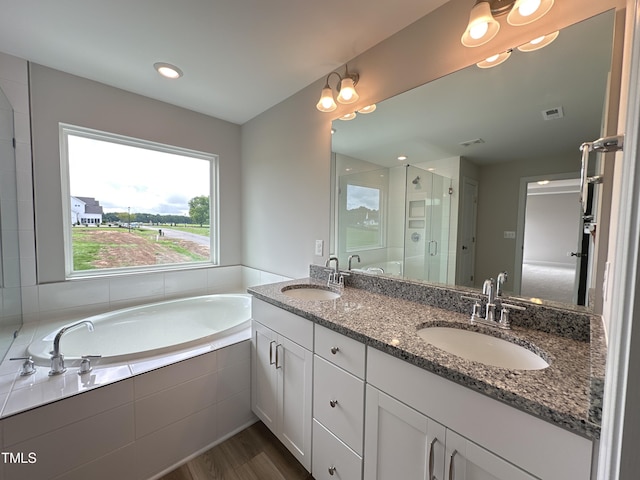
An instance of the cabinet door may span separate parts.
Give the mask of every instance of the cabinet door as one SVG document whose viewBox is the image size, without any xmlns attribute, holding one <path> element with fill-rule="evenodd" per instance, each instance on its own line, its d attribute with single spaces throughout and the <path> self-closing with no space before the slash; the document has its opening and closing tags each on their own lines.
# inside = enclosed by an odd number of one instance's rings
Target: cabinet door
<svg viewBox="0 0 640 480">
<path fill-rule="evenodd" d="M 312 399 L 312 352 L 279 335 L 276 350 L 276 369 L 278 377 L 278 436 L 283 443 L 294 455 L 307 470 L 311 470 L 311 435 L 312 415 L 311 411 Z"/>
<path fill-rule="evenodd" d="M 448 429 L 446 435 L 446 456 L 447 480 L 532 480 L 536 478 L 483 448 Z"/>
<path fill-rule="evenodd" d="M 277 372 L 275 366 L 275 352 L 277 345 L 277 335 L 273 331 L 254 321 L 252 325 L 252 367 L 251 371 L 252 381 L 251 395 L 252 399 L 252 410 L 265 424 L 277 436 L 277 428 L 276 421 L 278 412 L 277 405 Z"/>
<path fill-rule="evenodd" d="M 378 479 L 383 480 L 391 479 L 414 480 L 444 480 L 444 446 L 446 429 L 441 425 L 371 386 L 367 386 L 366 399 L 364 472 L 364 478 L 368 480 Z"/>
</svg>

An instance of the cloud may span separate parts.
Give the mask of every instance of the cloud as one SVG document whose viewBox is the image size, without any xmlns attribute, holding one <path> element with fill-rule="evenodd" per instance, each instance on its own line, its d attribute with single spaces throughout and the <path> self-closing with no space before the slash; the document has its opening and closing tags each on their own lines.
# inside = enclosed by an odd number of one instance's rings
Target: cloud
<svg viewBox="0 0 640 480">
<path fill-rule="evenodd" d="M 365 187 L 349 184 L 347 187 L 347 210 L 352 210 L 363 206 L 371 210 L 379 210 L 380 205 L 380 190 L 375 188 Z"/>
</svg>

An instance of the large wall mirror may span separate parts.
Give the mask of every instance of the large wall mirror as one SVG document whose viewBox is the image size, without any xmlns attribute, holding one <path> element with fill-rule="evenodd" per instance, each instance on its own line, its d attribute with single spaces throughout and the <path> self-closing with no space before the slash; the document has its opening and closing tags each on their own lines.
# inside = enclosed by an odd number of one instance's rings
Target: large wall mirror
<svg viewBox="0 0 640 480">
<path fill-rule="evenodd" d="M 15 154 L 13 144 L 14 135 L 13 118 L 13 108 L 5 95 L 0 89 L 0 362 L 4 358 L 13 341 L 15 335 L 22 324 L 20 263 L 18 217 L 18 198 L 17 194 Z"/>
<path fill-rule="evenodd" d="M 348 121 L 333 121 L 332 149 L 333 155 L 332 248 L 343 266 L 352 255 L 352 267 L 366 274 L 394 276 L 412 280 L 478 288 L 484 280 L 505 271 L 509 272 L 504 291 L 520 297 L 533 298 L 584 306 L 594 282 L 597 219 L 584 216 L 579 202 L 580 144 L 603 136 L 613 54 L 614 14 L 612 10 L 561 30 L 553 43 L 534 51 L 513 50 L 506 61 L 490 69 L 473 65 L 377 104 L 375 111 Z M 590 197 L 594 203 L 600 201 L 597 186 Z"/>
</svg>

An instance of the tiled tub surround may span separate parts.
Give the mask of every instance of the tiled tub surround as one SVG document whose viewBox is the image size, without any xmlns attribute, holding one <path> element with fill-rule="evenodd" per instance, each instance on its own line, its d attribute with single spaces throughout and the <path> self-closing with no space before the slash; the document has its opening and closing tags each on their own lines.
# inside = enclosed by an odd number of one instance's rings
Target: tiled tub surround
<svg viewBox="0 0 640 480">
<path fill-rule="evenodd" d="M 117 369 L 127 370 L 129 367 L 112 367 L 105 369 L 126 378 L 99 388 L 5 418 L 0 422 L 3 452 L 35 453 L 37 461 L 31 464 L 0 463 L 0 477 L 13 480 L 54 479 L 58 480 L 103 479 L 144 480 L 157 477 L 256 421 L 250 409 L 250 341 L 243 341 L 224 348 L 202 354 L 135 376 L 126 375 Z M 78 375 L 75 371 L 55 380 L 59 388 L 76 387 Z M 98 367 L 95 373 L 97 382 L 109 383 L 108 373 Z M 139 370 L 154 368 L 152 361 L 129 368 Z"/>
<path fill-rule="evenodd" d="M 339 299 L 328 301 L 308 301 L 292 298 L 281 293 L 282 287 L 294 285 L 326 285 L 324 268 L 311 266 L 312 278 L 254 287 L 249 290 L 254 296 L 401 359 L 590 439 L 598 438 L 600 430 L 599 420 L 604 372 L 604 342 L 599 318 L 582 313 L 526 303 L 527 311 L 513 316 L 512 331 L 489 331 L 496 336 L 509 337 L 522 345 L 535 345 L 551 365 L 547 369 L 534 371 L 510 370 L 489 366 L 463 359 L 432 347 L 418 337 L 417 330 L 430 325 L 451 325 L 486 332 L 488 327 L 470 326 L 471 303 L 460 300 L 460 291 L 365 275 L 351 274 Z M 350 287 L 349 283 L 363 288 Z"/>
<path fill-rule="evenodd" d="M 136 480 L 148 479 L 167 471 L 188 458 L 205 450 L 255 421 L 250 406 L 250 327 L 226 336 L 161 355 L 102 365 L 97 361 L 89 374 L 79 375 L 77 366 L 70 365 L 65 374 L 48 377 L 49 367 L 38 366 L 36 374 L 26 377 L 18 376 L 20 362 L 5 360 L 0 367 L 0 399 L 2 403 L 0 426 L 2 452 L 34 452 L 38 458 L 35 464 L 0 464 L 0 478 L 23 479 L 107 479 L 116 478 Z M 46 323 L 25 325 L 10 352 L 10 357 L 24 354 L 32 338 L 86 317 L 78 316 Z"/>
</svg>

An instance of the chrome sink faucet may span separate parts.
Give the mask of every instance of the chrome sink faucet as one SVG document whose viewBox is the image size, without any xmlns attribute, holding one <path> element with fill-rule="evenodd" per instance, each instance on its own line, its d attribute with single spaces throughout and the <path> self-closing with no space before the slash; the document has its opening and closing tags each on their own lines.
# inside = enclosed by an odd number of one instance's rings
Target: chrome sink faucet
<svg viewBox="0 0 640 480">
<path fill-rule="evenodd" d="M 334 255 L 331 255 L 325 263 L 325 267 L 330 267 L 331 262 L 335 261 L 335 266 L 333 270 L 327 270 L 329 273 L 329 277 L 327 283 L 327 287 L 337 287 L 341 288 L 344 287 L 344 276 L 348 276 L 348 273 L 341 273 L 339 270 L 339 261 L 338 257 Z"/>
<path fill-rule="evenodd" d="M 55 336 L 53 344 L 53 349 L 51 352 L 51 369 L 49 372 L 49 376 L 58 375 L 63 373 L 67 370 L 64 364 L 64 356 L 60 351 L 60 342 L 63 335 L 70 330 L 86 324 L 89 331 L 94 331 L 94 323 L 88 320 L 84 320 L 71 325 L 61 328 Z"/>
<path fill-rule="evenodd" d="M 482 293 L 487 296 L 484 317 L 482 315 L 482 308 L 481 304 L 482 300 L 478 297 L 474 297 L 462 296 L 463 299 L 472 300 L 474 301 L 471 323 L 475 323 L 505 329 L 510 329 L 510 311 L 515 310 L 523 311 L 527 309 L 521 306 L 509 304 L 502 301 L 502 285 L 506 282 L 508 275 L 505 271 L 498 273 L 497 282 L 492 278 L 487 279 L 483 282 Z M 496 308 L 500 307 L 500 319 L 496 321 Z"/>
<path fill-rule="evenodd" d="M 352 259 L 356 258 L 355 259 L 360 263 L 361 260 L 359 255 L 357 254 L 353 254 L 355 255 L 350 255 L 348 258 L 348 270 L 350 271 L 352 268 Z"/>
<path fill-rule="evenodd" d="M 503 271 L 498 274 L 496 284 L 496 296 L 500 297 L 503 293 L 503 286 L 505 282 L 506 282 L 508 278 L 508 273 L 505 271 Z"/>
<path fill-rule="evenodd" d="M 495 281 L 492 277 L 484 281 L 482 291 L 484 295 L 487 295 L 487 301 L 485 315 L 485 320 L 493 322 L 495 319 L 495 309 L 496 307 L 495 302 L 496 296 Z"/>
</svg>

